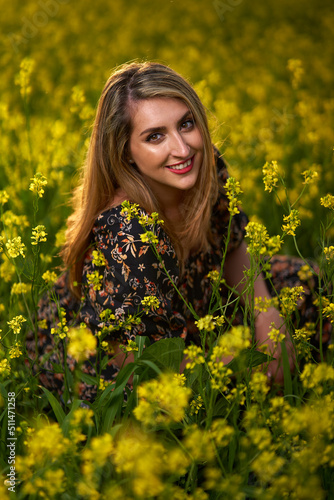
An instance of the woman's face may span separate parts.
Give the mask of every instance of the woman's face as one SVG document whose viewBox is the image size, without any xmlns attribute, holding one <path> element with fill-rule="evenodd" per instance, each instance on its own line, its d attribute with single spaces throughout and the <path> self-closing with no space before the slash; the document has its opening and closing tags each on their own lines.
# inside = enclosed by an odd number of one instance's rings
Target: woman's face
<svg viewBox="0 0 334 500">
<path fill-rule="evenodd" d="M 142 100 L 131 104 L 132 132 L 130 138 L 129 147 L 131 159 L 145 178 L 161 203 L 166 204 L 179 201 L 186 190 L 190 189 L 195 185 L 203 160 L 204 147 L 202 137 L 190 111 L 185 103 L 178 99 L 170 98 L 153 98 Z"/>
</svg>

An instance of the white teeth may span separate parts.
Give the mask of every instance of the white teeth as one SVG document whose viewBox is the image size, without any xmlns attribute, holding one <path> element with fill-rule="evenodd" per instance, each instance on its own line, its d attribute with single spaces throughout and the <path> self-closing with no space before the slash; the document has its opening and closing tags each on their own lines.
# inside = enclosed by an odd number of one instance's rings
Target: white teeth
<svg viewBox="0 0 334 500">
<path fill-rule="evenodd" d="M 171 166 L 167 167 L 170 168 L 174 170 L 181 170 L 189 166 L 190 165 L 192 160 L 190 159 L 185 162 L 185 163 L 177 165 L 178 166 Z"/>
</svg>

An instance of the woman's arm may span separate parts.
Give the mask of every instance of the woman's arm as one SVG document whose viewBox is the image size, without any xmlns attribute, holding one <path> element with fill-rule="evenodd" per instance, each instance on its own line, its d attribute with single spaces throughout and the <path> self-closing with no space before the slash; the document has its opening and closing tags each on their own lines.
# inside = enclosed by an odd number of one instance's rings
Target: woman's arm
<svg viewBox="0 0 334 500">
<path fill-rule="evenodd" d="M 276 359 L 269 364 L 267 373 L 276 383 L 283 383 L 283 369 L 281 355 L 281 344 L 276 345 L 268 336 L 272 323 L 285 334 L 285 329 L 282 325 L 283 322 L 278 310 L 272 306 L 267 312 L 260 312 L 256 318 L 255 323 L 255 331 L 256 339 L 260 345 L 265 344 L 270 352 Z M 227 254 L 225 262 L 225 277 L 229 286 L 234 287 L 241 295 L 243 302 L 250 300 L 250 294 L 244 293 L 244 270 L 250 269 L 250 261 L 245 242 L 242 242 L 238 248 Z M 257 277 L 254 286 L 254 297 L 271 298 L 270 294 L 262 274 Z M 288 351 L 290 368 L 292 370 L 294 366 L 293 346 L 289 339 L 285 339 L 285 343 Z"/>
</svg>

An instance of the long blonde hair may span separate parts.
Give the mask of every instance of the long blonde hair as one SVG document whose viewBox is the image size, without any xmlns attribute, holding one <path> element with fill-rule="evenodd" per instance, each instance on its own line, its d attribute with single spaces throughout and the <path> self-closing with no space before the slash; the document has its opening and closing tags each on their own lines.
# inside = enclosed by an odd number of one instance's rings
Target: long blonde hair
<svg viewBox="0 0 334 500">
<path fill-rule="evenodd" d="M 68 219 L 68 228 L 66 234 L 66 242 L 62 251 L 62 257 L 66 266 L 70 271 L 70 283 L 75 294 L 80 294 L 79 289 L 72 286 L 74 281 L 80 282 L 84 257 L 91 240 L 91 231 L 97 216 L 103 211 L 111 206 L 117 190 L 119 187 L 126 193 L 129 200 L 138 204 L 148 212 L 157 211 L 165 221 L 164 228 L 171 239 L 181 264 L 184 260 L 184 246 L 181 242 L 186 242 L 187 248 L 205 249 L 208 243 L 212 205 L 217 197 L 218 186 L 216 169 L 205 109 L 193 88 L 184 78 L 168 67 L 159 63 L 146 62 L 126 64 L 117 69 L 107 81 L 99 101 L 87 155 L 81 174 L 81 181 L 74 192 L 73 201 L 74 212 Z M 153 192 L 137 168 L 129 162 L 129 153 L 128 148 L 131 131 L 130 103 L 156 97 L 175 98 L 184 102 L 190 110 L 202 136 L 204 148 L 203 162 L 195 186 L 186 193 L 181 209 L 183 213 L 183 227 L 176 229 L 169 224 Z"/>
</svg>

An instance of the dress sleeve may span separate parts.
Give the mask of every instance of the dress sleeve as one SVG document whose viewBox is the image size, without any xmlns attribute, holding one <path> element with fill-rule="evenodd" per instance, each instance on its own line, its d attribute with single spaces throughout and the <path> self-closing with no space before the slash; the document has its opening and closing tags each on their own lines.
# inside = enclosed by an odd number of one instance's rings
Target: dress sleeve
<svg viewBox="0 0 334 500">
<path fill-rule="evenodd" d="M 107 328 L 110 335 L 109 339 L 123 342 L 134 339 L 136 335 L 146 335 L 154 341 L 174 336 L 186 338 L 186 325 L 184 317 L 172 309 L 172 298 L 174 294 L 174 288 L 164 268 L 168 271 L 170 277 L 177 285 L 179 277 L 178 261 L 172 244 L 160 225 L 145 227 L 149 231 L 153 231 L 158 240 L 157 249 L 160 260 L 149 243 L 143 242 L 139 236 L 146 232 L 135 217 L 129 221 L 121 212 L 121 207 L 116 207 L 99 216 L 93 229 L 93 241 L 84 261 L 82 284 L 83 295 L 82 302 L 81 317 L 94 332 Z M 148 313 L 144 313 L 141 301 L 148 296 L 156 297 L 159 301 L 158 309 L 151 308 Z M 129 321 L 140 313 L 140 324 Z"/>
<path fill-rule="evenodd" d="M 218 150 L 215 147 L 215 154 L 219 183 L 219 192 L 217 201 L 214 206 L 212 212 L 211 232 L 212 232 L 213 239 L 221 248 L 225 248 L 228 232 L 228 227 L 230 216 L 228 209 L 229 203 L 224 187 L 229 176 L 226 163 L 221 156 Z M 248 222 L 248 217 L 241 209 L 240 212 L 232 217 L 230 239 L 228 243 L 227 251 L 229 252 L 237 248 L 243 240 L 246 226 Z"/>
</svg>

